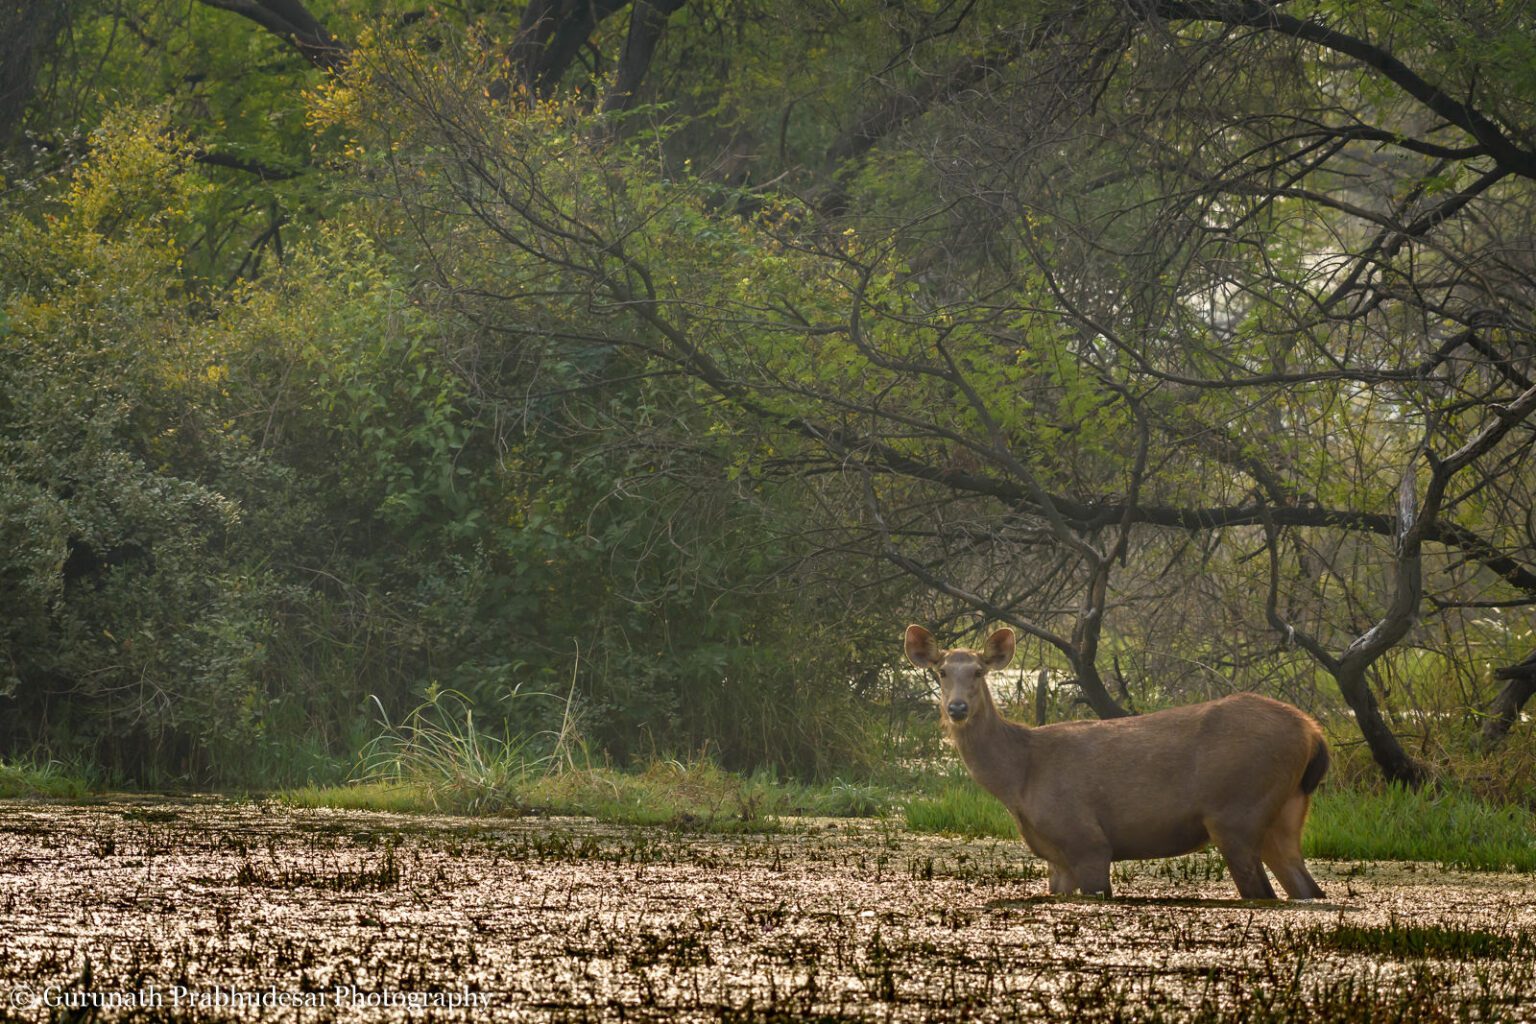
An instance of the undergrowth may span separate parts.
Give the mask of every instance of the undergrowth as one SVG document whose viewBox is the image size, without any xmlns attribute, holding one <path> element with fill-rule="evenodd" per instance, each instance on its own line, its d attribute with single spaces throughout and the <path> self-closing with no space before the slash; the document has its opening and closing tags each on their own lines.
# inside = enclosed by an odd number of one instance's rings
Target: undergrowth
<svg viewBox="0 0 1536 1024">
<path fill-rule="evenodd" d="M 620 770 L 595 761 L 580 743 L 568 715 L 559 728 L 544 735 L 508 740 L 479 728 L 466 698 L 447 690 L 415 710 L 399 725 L 389 724 L 365 752 L 351 785 L 295 789 L 282 794 L 289 804 L 412 812 L 578 815 L 619 823 L 714 831 L 764 831 L 793 816 L 900 816 L 911 831 L 975 837 L 1015 838 L 1018 830 L 1005 808 L 955 766 L 891 772 L 884 783 L 808 783 L 781 779 L 769 770 L 746 775 L 726 771 L 706 757 L 655 758 L 637 770 Z M 1423 861 L 1468 870 L 1536 870 L 1536 818 L 1522 807 L 1497 805 L 1451 787 L 1408 790 L 1400 786 L 1325 785 L 1314 798 L 1303 841 L 1306 856 L 1327 859 Z"/>
<path fill-rule="evenodd" d="M 782 780 L 769 770 L 743 775 L 724 770 L 706 757 L 656 758 L 638 770 L 623 771 L 595 761 L 576 739 L 569 717 L 549 734 L 516 740 L 503 739 L 478 727 L 465 698 L 446 690 L 412 712 L 399 726 L 388 725 L 364 753 L 351 785 L 309 786 L 283 792 L 279 797 L 289 804 L 393 811 L 505 815 L 532 814 L 590 816 L 617 823 L 712 831 L 768 831 L 788 816 L 874 816 L 888 811 L 892 793 L 879 786 L 840 781 L 816 784 Z"/>
<path fill-rule="evenodd" d="M 982 838 L 1016 839 L 1017 827 L 1001 803 L 982 790 L 955 763 L 888 768 L 879 781 L 801 781 L 780 778 L 771 768 L 744 775 L 727 771 L 703 754 L 674 758 L 656 756 L 638 768 L 621 770 L 592 757 L 580 741 L 569 709 L 556 730 L 511 740 L 479 726 L 468 698 L 442 690 L 396 725 L 385 721 L 381 733 L 366 747 L 349 784 L 286 789 L 279 798 L 292 805 L 403 812 L 596 817 L 609 822 L 705 831 L 768 831 L 795 817 L 896 817 L 912 831 Z M 1522 806 L 1494 803 L 1448 783 L 1419 790 L 1369 784 L 1354 776 L 1324 784 L 1314 798 L 1303 840 L 1304 854 L 1311 858 L 1431 862 L 1451 869 L 1536 871 L 1536 814 Z M 0 797 L 79 797 L 86 787 L 56 765 L 27 767 L 0 763 Z"/>
<path fill-rule="evenodd" d="M 505 815 L 589 816 L 616 823 L 719 832 L 774 831 L 785 817 L 819 816 L 844 817 L 874 816 L 888 806 L 889 797 L 877 787 L 837 782 L 820 785 L 781 781 L 766 773 L 743 777 L 702 760 L 656 760 L 639 770 L 623 771 L 604 766 L 527 766 L 520 772 L 508 772 L 481 788 L 466 786 L 461 778 L 448 785 L 434 785 L 433 780 L 371 781 L 338 786 L 311 786 L 282 792 L 279 798 L 290 805 L 391 811 L 401 813 L 449 813 Z"/>
</svg>

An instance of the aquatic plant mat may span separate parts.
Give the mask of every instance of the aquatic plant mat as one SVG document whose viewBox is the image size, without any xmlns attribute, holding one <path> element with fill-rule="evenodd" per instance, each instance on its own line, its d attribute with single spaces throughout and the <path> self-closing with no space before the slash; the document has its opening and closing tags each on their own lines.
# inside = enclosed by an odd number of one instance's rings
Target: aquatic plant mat
<svg viewBox="0 0 1536 1024">
<path fill-rule="evenodd" d="M 1536 888 L 1530 875 L 1460 874 L 1428 866 L 1313 862 L 1329 901 L 1313 905 L 1239 902 L 1214 855 L 1116 867 L 1116 899 L 1045 898 L 1042 868 L 1016 842 L 918 837 L 881 822 L 814 820 L 772 835 L 726 836 L 596 825 L 580 819 L 458 819 L 209 802 L 108 802 L 76 806 L 0 802 L 0 1020 L 429 1020 L 964 1021 L 1013 1019 L 1095 1021 L 1435 1021 L 1536 1019 Z"/>
</svg>

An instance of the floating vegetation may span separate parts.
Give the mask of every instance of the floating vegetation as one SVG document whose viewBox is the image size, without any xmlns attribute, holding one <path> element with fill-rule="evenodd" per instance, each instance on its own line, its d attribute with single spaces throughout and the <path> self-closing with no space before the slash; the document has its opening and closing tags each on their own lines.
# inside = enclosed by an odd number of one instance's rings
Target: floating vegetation
<svg viewBox="0 0 1536 1024">
<path fill-rule="evenodd" d="M 384 857 L 375 864 L 345 865 L 337 862 L 287 865 L 260 865 L 250 860 L 243 861 L 235 871 L 235 885 L 242 887 L 281 888 L 309 888 L 341 892 L 391 889 L 400 885 L 401 873 L 394 851 L 394 846 L 386 847 Z"/>
<path fill-rule="evenodd" d="M 1387 924 L 1365 926 L 1342 921 L 1330 928 L 1301 932 L 1294 937 L 1294 947 L 1300 950 L 1363 954 L 1404 959 L 1509 959 L 1536 955 L 1536 934 L 1524 931 L 1509 933 L 1478 928 L 1459 928 L 1433 924 L 1407 924 L 1393 917 Z"/>
</svg>

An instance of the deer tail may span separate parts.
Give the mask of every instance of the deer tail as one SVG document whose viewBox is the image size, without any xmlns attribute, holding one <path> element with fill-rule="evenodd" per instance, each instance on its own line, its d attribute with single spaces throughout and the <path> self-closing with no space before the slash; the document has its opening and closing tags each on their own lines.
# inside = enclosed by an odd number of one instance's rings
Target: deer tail
<svg viewBox="0 0 1536 1024">
<path fill-rule="evenodd" d="M 1302 794 L 1309 795 L 1316 789 L 1329 767 L 1330 759 L 1326 743 L 1319 737 L 1316 748 L 1306 766 L 1300 782 L 1300 790 Z"/>
</svg>

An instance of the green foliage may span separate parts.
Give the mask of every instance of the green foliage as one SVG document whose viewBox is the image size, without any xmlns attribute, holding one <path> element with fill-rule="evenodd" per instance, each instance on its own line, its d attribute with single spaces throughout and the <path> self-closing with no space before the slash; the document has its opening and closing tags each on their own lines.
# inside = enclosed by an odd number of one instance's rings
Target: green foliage
<svg viewBox="0 0 1536 1024">
<path fill-rule="evenodd" d="M 352 236 L 320 236 L 267 286 L 240 289 L 211 316 L 200 312 L 180 273 L 177 239 L 190 197 L 204 187 L 159 119 L 121 114 L 111 123 L 43 226 L 14 212 L 0 241 L 0 274 L 6 289 L 6 361 L 0 369 L 0 443 L 6 447 L 0 501 L 7 510 L 9 602 L 4 628 L 13 666 L 5 687 L 25 713 L 8 719 L 22 737 L 28 722 L 49 722 L 51 733 L 31 738 L 62 747 L 84 744 L 118 771 L 201 775 L 218 749 L 221 775 L 321 771 L 347 744 L 371 688 L 398 693 L 419 680 L 419 661 L 380 678 L 368 674 L 403 652 L 379 648 L 377 638 L 399 627 L 394 587 L 425 605 L 467 572 L 486 516 L 467 497 L 472 419 L 461 410 L 455 380 L 426 341 L 421 321 L 376 256 Z M 434 622 L 416 614 L 418 648 L 448 647 L 463 624 Z"/>
<path fill-rule="evenodd" d="M 860 661 L 836 630 L 798 621 L 795 593 L 754 584 L 793 554 L 774 539 L 786 492 L 725 472 L 736 438 L 705 423 L 705 441 L 668 456 L 617 449 L 577 428 L 584 416 L 671 431 L 692 397 L 652 382 L 605 384 L 592 373 L 632 376 L 605 357 L 555 362 L 539 385 L 592 397 L 549 405 L 523 434 L 506 431 L 470 387 L 529 387 L 529 381 L 466 378 L 455 364 L 478 356 L 454 310 L 425 304 L 367 232 L 345 220 L 292 239 L 283 268 L 210 298 L 186 274 L 181 257 L 197 203 L 210 187 L 160 113 L 123 111 L 109 119 L 90 158 L 52 196 L 46 218 L 13 209 L 0 239 L 6 360 L 0 372 L 1 505 L 9 611 L 0 627 L 12 656 L 2 690 L 15 702 L 8 742 L 82 751 L 138 781 L 209 777 L 270 783 L 335 779 L 368 736 L 371 707 L 397 717 L 432 693 L 457 691 L 512 745 L 559 724 L 560 705 L 508 698 L 533 689 L 566 694 L 587 739 L 620 761 L 708 748 L 725 762 L 816 774 L 867 758 L 865 717 L 845 685 L 828 685 Z M 679 464 L 712 477 L 686 493 L 666 485 Z"/>
<path fill-rule="evenodd" d="M 516 15 L 494 4 L 408 10 L 386 0 L 306 4 L 348 48 L 345 68 L 322 75 L 285 39 L 215 4 L 112 5 L 81 0 L 26 121 L 35 145 L 8 150 L 0 229 L 0 749 L 77 753 L 133 779 L 338 780 L 385 719 L 410 724 L 390 756 L 456 763 L 465 792 L 505 790 L 550 731 L 570 728 L 615 765 L 696 762 L 821 777 L 880 769 L 869 682 L 893 661 L 896 609 L 953 622 L 957 606 L 1009 607 L 1065 637 L 1104 629 L 1100 654 L 1142 707 L 1261 685 L 1325 710 L 1315 668 L 1273 645 L 1255 505 L 1328 515 L 1277 540 L 1281 615 L 1337 652 L 1381 615 L 1393 544 L 1359 528 L 1390 514 L 1404 469 L 1461 445 L 1530 368 L 1460 349 L 1432 374 L 1412 367 L 1465 322 L 1505 354 L 1524 352 L 1522 206 L 1524 172 L 1483 180 L 1499 153 L 1451 136 L 1397 145 L 1424 127 L 1422 103 L 1376 68 L 1272 32 L 1228 27 L 1173 17 L 1155 33 L 1117 4 L 685 6 L 669 19 L 651 76 L 656 105 L 604 110 L 602 60 L 534 98 L 506 86 Z M 1520 4 L 1308 1 L 1290 13 L 1382 44 L 1515 140 L 1528 138 L 1533 104 L 1530 15 Z M 1435 659 L 1388 655 L 1374 670 L 1388 712 L 1456 723 L 1460 751 L 1498 665 L 1523 656 L 1530 625 L 1514 603 L 1481 621 L 1445 614 Z M 1425 594 L 1442 608 L 1509 595 L 1477 562 L 1523 558 L 1531 500 L 1512 449 L 1487 478 L 1450 489 L 1462 549 L 1429 554 Z M 1377 301 L 1328 305 L 1339 258 L 1395 223 L 1416 227 L 1364 254 Z M 986 600 L 951 602 L 870 569 L 895 550 Z M 1083 549 L 1124 528 L 1102 607 L 1082 613 Z M 592 53 L 623 46 L 623 17 L 596 26 Z M 1465 221 L 1430 208 L 1479 181 Z M 1136 528 L 1099 510 L 1134 506 L 1163 521 Z M 979 801 L 964 829 L 1009 832 Z M 1031 662 L 1063 670 L 1063 652 L 1032 643 Z M 448 719 L 422 719 L 448 692 L 463 702 Z M 1242 527 L 1205 526 L 1231 508 L 1250 510 Z"/>
<path fill-rule="evenodd" d="M 178 306 L 183 299 L 174 238 L 199 183 L 187 174 L 174 141 L 164 141 L 159 119 L 124 116 L 113 119 L 98 140 L 100 157 L 83 168 L 44 227 L 12 212 L 0 232 L 0 281 L 5 300 L 4 362 L 0 366 L 0 495 L 8 541 L 0 574 L 9 581 L 3 640 L 13 653 L 7 689 L 26 708 L 41 712 L 57 689 L 72 689 L 81 699 L 39 719 L 59 729 L 101 734 L 73 719 L 94 701 L 117 741 L 191 722 L 205 740 L 238 734 L 262 657 L 266 621 L 261 605 L 270 581 L 214 557 L 240 523 L 240 509 L 210 481 L 217 470 L 259 473 L 238 447 L 204 443 L 217 429 L 221 400 L 211 367 L 214 357 Z"/>
</svg>

